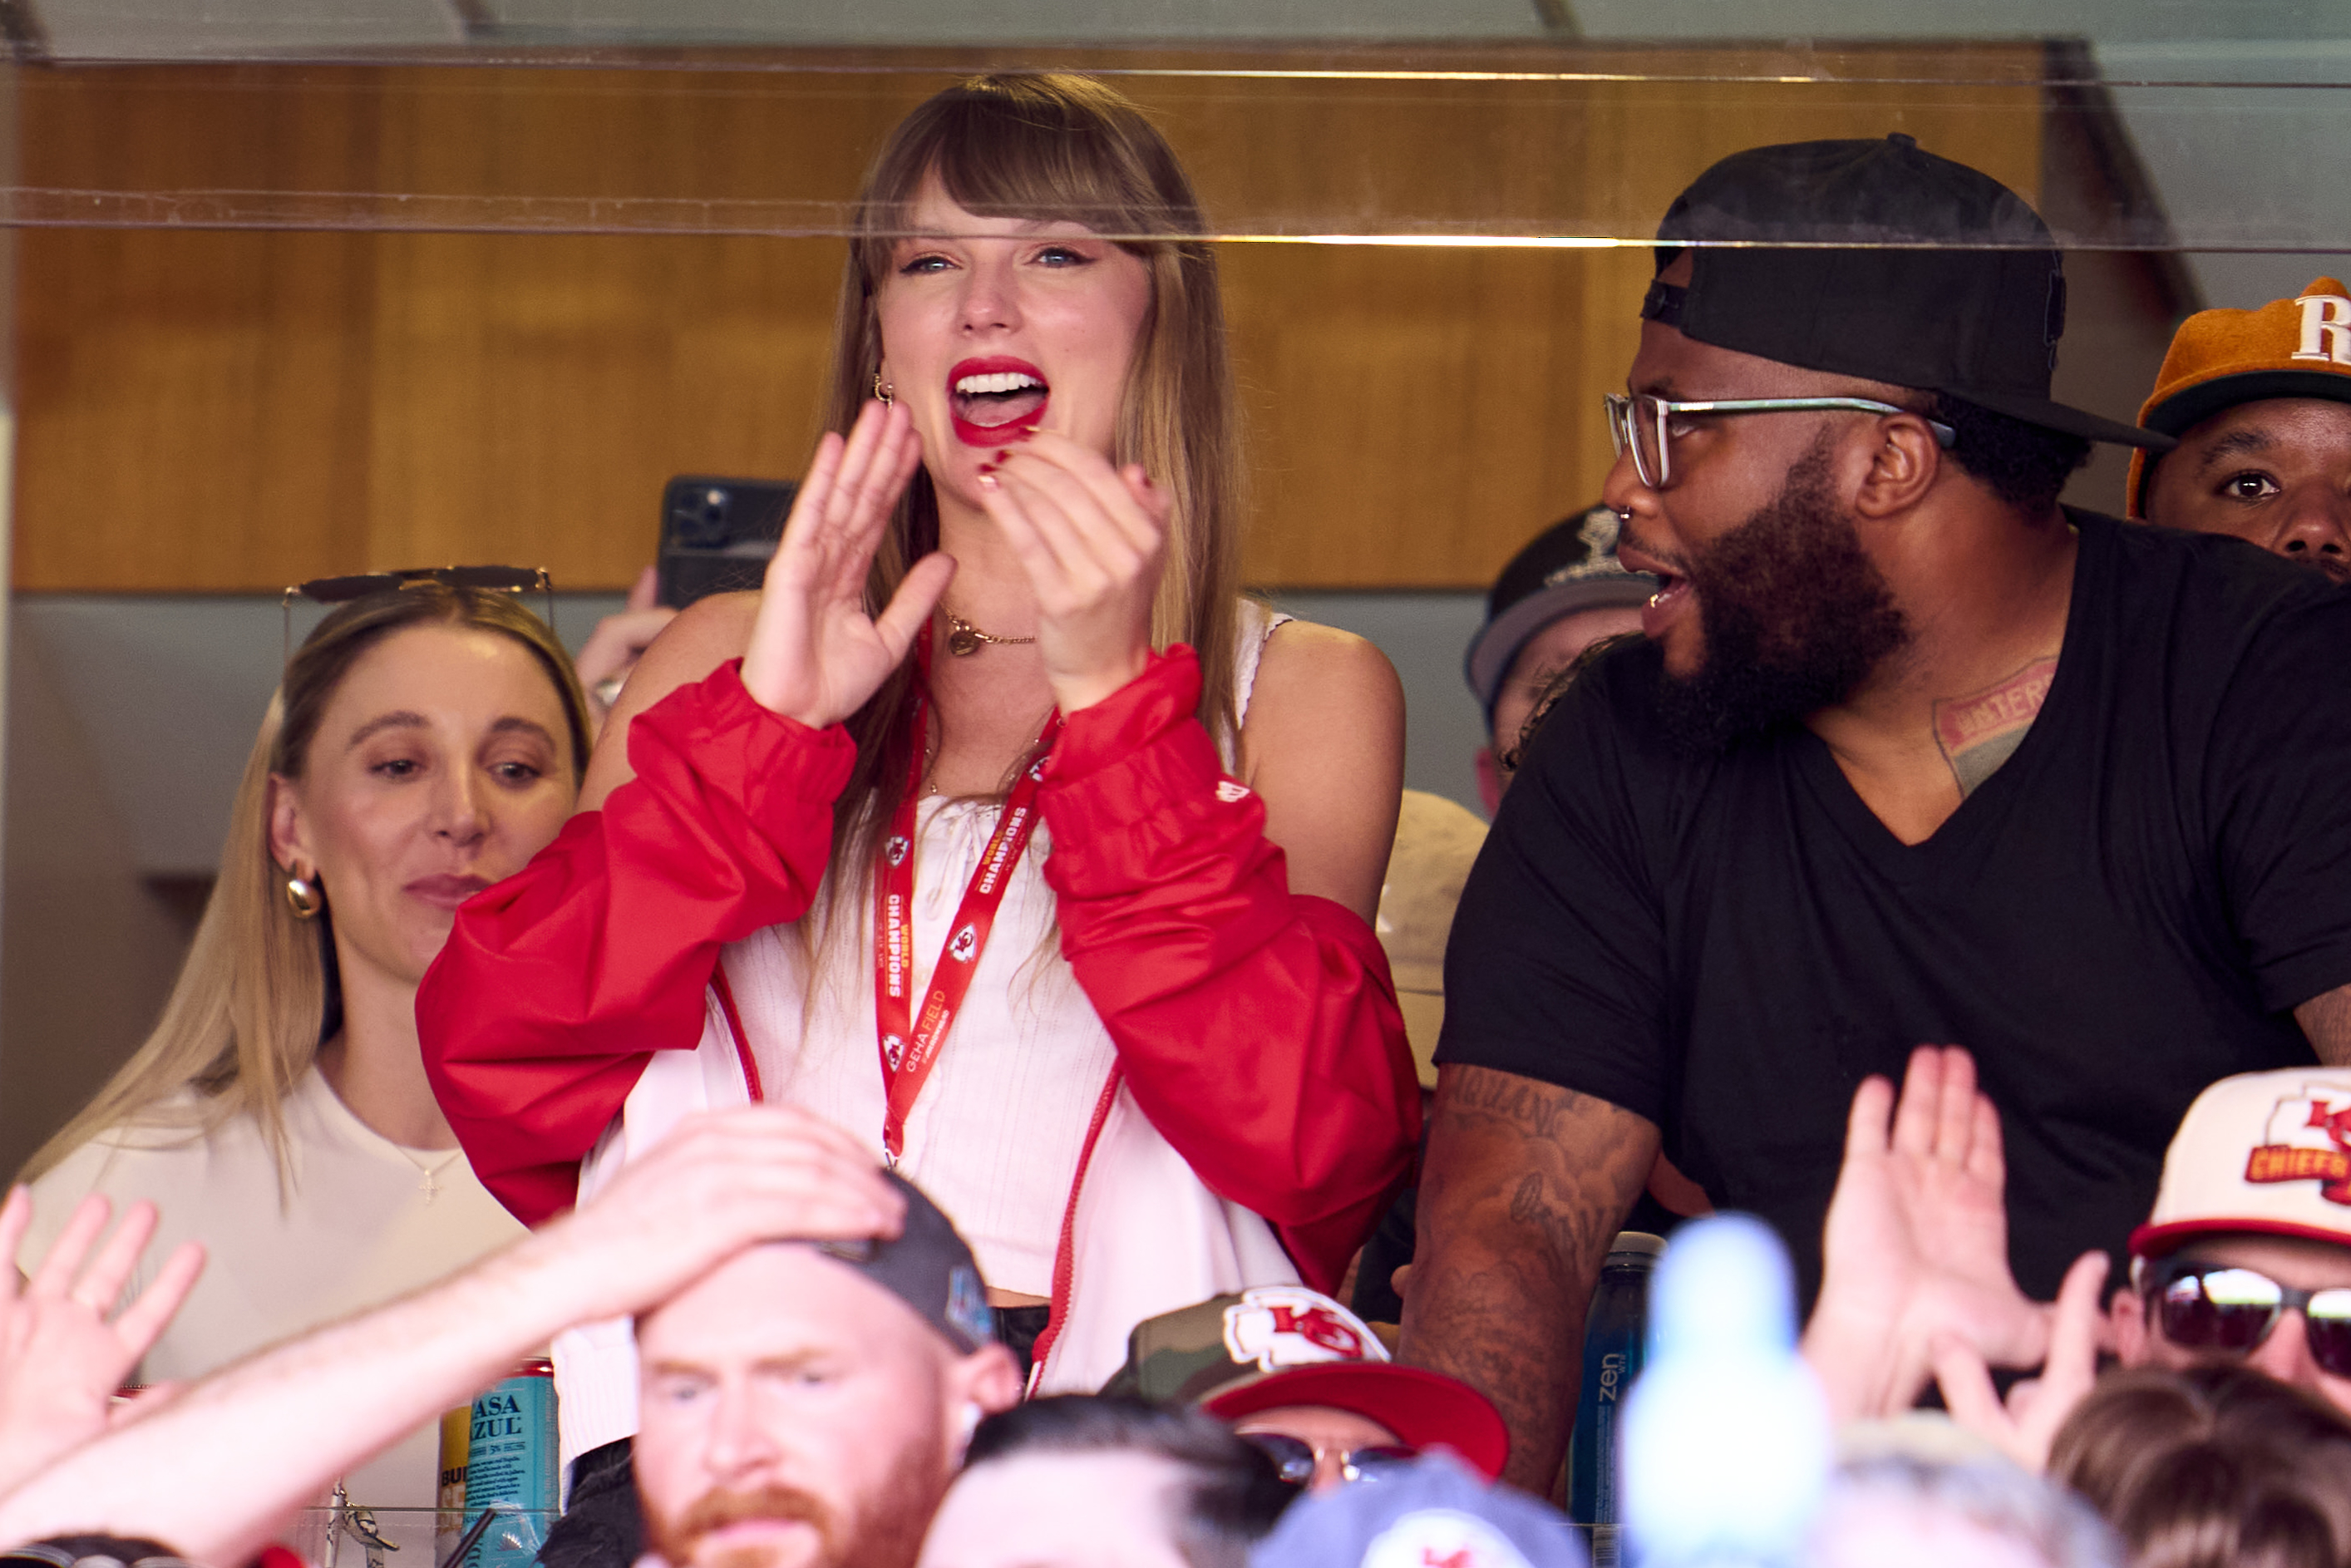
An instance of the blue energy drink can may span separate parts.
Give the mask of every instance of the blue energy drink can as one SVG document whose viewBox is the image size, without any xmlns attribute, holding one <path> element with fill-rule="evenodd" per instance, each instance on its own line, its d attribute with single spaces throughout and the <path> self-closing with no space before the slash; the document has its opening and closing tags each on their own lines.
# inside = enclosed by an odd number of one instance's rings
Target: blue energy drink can
<svg viewBox="0 0 2351 1568">
<path fill-rule="evenodd" d="M 1592 1526 L 1592 1557 L 1594 1568 L 1613 1568 L 1618 1560 L 1618 1506 L 1615 1467 L 1616 1434 L 1624 1397 L 1644 1364 L 1648 1279 L 1665 1245 L 1660 1238 L 1638 1231 L 1618 1234 L 1604 1262 L 1587 1320 L 1581 1388 L 1569 1461 L 1570 1515 L 1575 1522 Z"/>
<path fill-rule="evenodd" d="M 470 1535 L 485 1512 L 496 1510 L 499 1515 L 479 1532 L 465 1555 L 461 1568 L 530 1568 L 559 1507 L 557 1401 L 551 1361 L 528 1360 L 473 1401 L 466 1437 L 464 1475 L 465 1528 Z"/>
</svg>

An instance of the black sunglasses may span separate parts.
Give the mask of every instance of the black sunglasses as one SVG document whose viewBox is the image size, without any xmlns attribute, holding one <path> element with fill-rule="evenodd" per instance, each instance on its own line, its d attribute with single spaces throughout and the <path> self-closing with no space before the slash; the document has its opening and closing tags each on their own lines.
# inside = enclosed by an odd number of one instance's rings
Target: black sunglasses
<svg viewBox="0 0 2351 1568">
<path fill-rule="evenodd" d="M 1240 1434 L 1244 1440 L 1266 1453 L 1273 1461 L 1281 1482 L 1303 1490 L 1312 1482 L 1320 1452 L 1311 1442 L 1284 1434 L 1262 1432 Z M 1417 1449 L 1400 1446 L 1373 1446 L 1336 1453 L 1343 1480 L 1350 1484 L 1387 1479 L 1417 1458 Z"/>
<path fill-rule="evenodd" d="M 2183 1348 L 2243 1354 L 2262 1344 L 2286 1311 L 2303 1312 L 2308 1347 L 2313 1362 L 2331 1375 L 2351 1377 L 2351 1287 L 2332 1287 L 2311 1291 L 2286 1286 L 2252 1269 L 2191 1260 L 2178 1261 L 2157 1272 L 2147 1289 L 2165 1339 Z"/>
<path fill-rule="evenodd" d="M 336 605 L 430 582 L 455 588 L 518 593 L 536 590 L 544 595 L 546 621 L 551 632 L 556 625 L 550 576 L 546 569 L 486 565 L 411 569 L 314 579 L 285 589 L 282 600 L 284 628 L 284 663 L 291 664 L 291 605 L 298 596 L 323 605 Z"/>
</svg>

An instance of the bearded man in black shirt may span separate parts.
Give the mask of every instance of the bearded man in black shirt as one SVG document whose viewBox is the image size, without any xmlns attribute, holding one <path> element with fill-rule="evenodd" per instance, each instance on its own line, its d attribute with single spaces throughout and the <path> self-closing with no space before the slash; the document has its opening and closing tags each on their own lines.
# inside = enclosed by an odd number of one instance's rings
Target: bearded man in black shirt
<svg viewBox="0 0 2351 1568">
<path fill-rule="evenodd" d="M 1645 640 L 1604 658 L 1552 714 L 1505 801 L 1458 913 L 1403 1357 L 1479 1386 L 1512 1424 L 1511 1480 L 1548 1490 L 1574 1405 L 1584 1312 L 1611 1239 L 1660 1148 L 1720 1206 L 1763 1215 L 1789 1241 L 1809 1299 L 1854 1088 L 1927 1041 L 1967 1046 L 2004 1122 L 2008 1214 L 1922 1249 L 1965 1285 L 1998 1295 L 1978 1347 L 1994 1364 L 2035 1364 L 2045 1348 L 2044 1301 L 2078 1252 L 2120 1246 L 2152 1202 L 2167 1140 L 2199 1089 L 2230 1072 L 2351 1058 L 2351 595 L 2235 541 L 2131 527 L 2056 504 L 2092 438 L 2160 447 L 2163 439 L 2049 401 L 2064 286 L 2048 230 L 2013 193 L 1899 136 L 1757 149 L 1716 164 L 1668 212 L 1627 397 L 1609 400 L 1620 452 L 1604 496 L 1623 517 L 1620 559 L 1666 583 L 1644 613 Z"/>
</svg>

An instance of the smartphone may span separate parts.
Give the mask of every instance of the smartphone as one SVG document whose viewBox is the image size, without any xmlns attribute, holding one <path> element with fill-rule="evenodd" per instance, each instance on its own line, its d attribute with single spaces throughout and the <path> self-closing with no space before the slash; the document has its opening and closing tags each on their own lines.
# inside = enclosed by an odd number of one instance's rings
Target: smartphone
<svg viewBox="0 0 2351 1568">
<path fill-rule="evenodd" d="M 660 604 L 681 609 L 711 593 L 758 588 L 776 549 L 798 487 L 797 481 L 679 475 L 664 486 L 657 559 Z"/>
</svg>

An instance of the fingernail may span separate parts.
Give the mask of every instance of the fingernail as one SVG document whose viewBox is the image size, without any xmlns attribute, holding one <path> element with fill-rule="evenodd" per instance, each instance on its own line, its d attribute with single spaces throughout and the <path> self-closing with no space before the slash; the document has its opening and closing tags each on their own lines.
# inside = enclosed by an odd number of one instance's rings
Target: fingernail
<svg viewBox="0 0 2351 1568">
<path fill-rule="evenodd" d="M 1036 432 L 1038 427 L 1032 424 L 1018 426 L 1014 434 L 1012 439 L 1016 441 L 1024 441 L 1031 437 Z"/>
<path fill-rule="evenodd" d="M 999 488 L 999 483 L 993 474 L 989 472 L 983 471 L 978 477 L 978 483 L 984 489 L 994 490 Z"/>
</svg>

